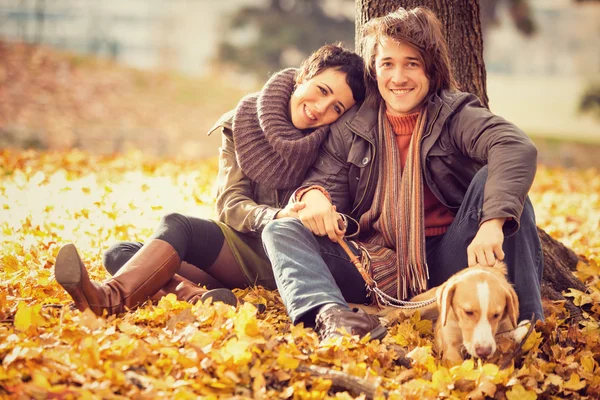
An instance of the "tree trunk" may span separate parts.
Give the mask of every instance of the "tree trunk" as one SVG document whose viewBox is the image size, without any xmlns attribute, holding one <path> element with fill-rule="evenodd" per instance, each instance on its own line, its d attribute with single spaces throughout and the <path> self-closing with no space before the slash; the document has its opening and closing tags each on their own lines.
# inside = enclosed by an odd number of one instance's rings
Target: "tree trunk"
<svg viewBox="0 0 600 400">
<path fill-rule="evenodd" d="M 450 57 L 457 82 L 461 90 L 477 95 L 487 107 L 488 99 L 486 92 L 486 74 L 483 56 L 483 42 L 479 14 L 479 0 L 356 0 L 356 50 L 360 53 L 360 32 L 362 25 L 372 18 L 378 17 L 393 11 L 401 6 L 408 9 L 418 6 L 424 6 L 430 8 L 440 19 L 448 42 Z M 542 230 L 538 228 L 538 232 L 541 240 L 545 265 L 542 286 L 542 296 L 551 300 L 566 300 L 561 293 L 571 287 L 584 292 L 586 286 L 571 273 L 576 269 L 579 258 L 574 252 L 549 236 Z M 568 299 L 565 306 L 576 320 L 581 319 L 581 311 Z"/>
</svg>

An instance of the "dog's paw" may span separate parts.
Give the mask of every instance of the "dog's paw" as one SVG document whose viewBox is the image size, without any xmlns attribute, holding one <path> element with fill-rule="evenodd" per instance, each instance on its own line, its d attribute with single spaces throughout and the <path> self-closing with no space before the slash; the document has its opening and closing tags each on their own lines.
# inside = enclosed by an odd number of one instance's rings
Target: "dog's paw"
<svg viewBox="0 0 600 400">
<path fill-rule="evenodd" d="M 512 334 L 513 340 L 518 343 L 519 343 L 523 340 L 527 333 L 530 327 L 531 321 L 529 320 L 522 320 L 518 325 L 513 331 Z"/>
</svg>

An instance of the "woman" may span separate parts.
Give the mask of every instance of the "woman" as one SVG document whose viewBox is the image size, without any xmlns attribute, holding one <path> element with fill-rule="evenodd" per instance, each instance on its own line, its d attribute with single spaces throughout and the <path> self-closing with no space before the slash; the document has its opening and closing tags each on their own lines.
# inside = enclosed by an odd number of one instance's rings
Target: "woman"
<svg viewBox="0 0 600 400">
<path fill-rule="evenodd" d="M 144 245 L 127 242 L 114 245 L 105 256 L 106 268 L 115 275 L 101 285 L 90 281 L 85 267 L 72 244 L 64 245 L 58 253 L 55 268 L 56 279 L 69 293 L 80 310 L 91 308 L 97 315 L 118 313 L 140 304 L 161 290 L 175 293 L 179 299 L 192 302 L 209 297 L 232 304 L 238 302 L 229 289 L 258 284 L 275 289 L 272 272 L 260 241 L 260 233 L 267 223 L 274 219 L 296 215 L 302 204 L 281 208 L 281 204 L 286 204 L 292 189 L 300 184 L 308 167 L 312 165 L 329 130 L 328 126 L 364 97 L 363 62 L 359 56 L 336 45 L 326 45 L 315 52 L 304 62 L 299 70 L 287 69 L 273 75 L 260 92 L 242 99 L 235 110 L 223 116 L 211 131 L 221 127 L 223 135 L 219 169 L 220 188 L 217 203 L 219 222 L 175 214 L 165 215 L 150 241 Z M 204 271 L 226 288 L 206 291 L 178 274 L 182 262 L 186 262 Z"/>
</svg>

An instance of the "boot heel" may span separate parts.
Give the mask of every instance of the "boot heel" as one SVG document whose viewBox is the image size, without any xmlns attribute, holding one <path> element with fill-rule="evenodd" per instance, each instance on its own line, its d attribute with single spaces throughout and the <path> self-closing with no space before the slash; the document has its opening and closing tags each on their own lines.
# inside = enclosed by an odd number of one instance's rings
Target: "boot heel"
<svg viewBox="0 0 600 400">
<path fill-rule="evenodd" d="M 370 332 L 370 340 L 375 340 L 379 339 L 380 340 L 384 338 L 387 334 L 387 329 L 381 325 L 379 325 L 379 326 Z"/>
<path fill-rule="evenodd" d="M 204 301 L 211 297 L 213 302 L 220 302 L 236 307 L 238 303 L 238 299 L 231 290 L 224 288 L 220 288 L 214 289 L 208 291 L 201 296 L 201 301 Z"/>
<path fill-rule="evenodd" d="M 55 278 L 59 284 L 67 289 L 67 286 L 72 287 L 78 286 L 81 282 L 81 261 L 74 244 L 67 244 L 60 249 L 55 262 Z"/>
</svg>

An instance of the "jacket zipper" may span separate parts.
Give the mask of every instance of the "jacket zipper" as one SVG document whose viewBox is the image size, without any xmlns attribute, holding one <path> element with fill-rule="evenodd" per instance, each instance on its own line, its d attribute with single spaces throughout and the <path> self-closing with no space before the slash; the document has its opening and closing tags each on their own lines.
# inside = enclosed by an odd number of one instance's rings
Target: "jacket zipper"
<svg viewBox="0 0 600 400">
<path fill-rule="evenodd" d="M 354 133 L 365 140 L 371 145 L 372 151 L 372 155 L 368 175 L 367 182 L 361 198 L 357 204 L 357 206 L 352 209 L 351 214 L 353 214 L 360 208 L 365 197 L 368 191 L 372 175 L 372 170 L 374 162 L 373 161 L 376 157 L 376 153 L 377 153 L 375 144 L 360 133 L 352 128 L 349 124 L 347 124 L 348 128 Z"/>
<path fill-rule="evenodd" d="M 433 127 L 441 111 L 442 105 L 440 105 L 437 109 L 437 111 L 434 117 L 430 126 L 430 128 L 426 135 L 424 135 L 421 139 L 421 148 L 425 138 L 431 134 L 433 130 Z M 440 196 L 433 193 L 440 203 L 446 207 L 446 208 L 450 209 L 450 208 L 444 201 L 440 200 Z M 426 161 L 424 158 L 423 162 L 425 163 Z M 438 191 L 439 193 L 439 191 L 436 187 L 436 191 Z M 425 172 L 425 167 L 424 170 L 423 172 Z"/>
<path fill-rule="evenodd" d="M 430 126 L 430 128 L 426 135 L 422 136 L 420 141 L 421 146 L 422 146 L 424 139 L 429 136 L 432 132 L 433 131 L 433 127 L 440 113 L 442 106 L 440 105 L 437 109 L 437 111 L 434 117 Z"/>
</svg>

